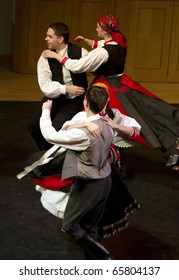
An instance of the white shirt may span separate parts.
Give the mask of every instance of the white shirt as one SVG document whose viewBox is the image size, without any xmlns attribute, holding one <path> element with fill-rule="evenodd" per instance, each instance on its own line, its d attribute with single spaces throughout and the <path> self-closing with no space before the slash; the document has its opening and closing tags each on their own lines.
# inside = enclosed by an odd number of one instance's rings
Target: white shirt
<svg viewBox="0 0 179 280">
<path fill-rule="evenodd" d="M 69 130 L 65 130 L 67 126 L 71 124 L 87 122 L 91 122 L 100 118 L 100 115 L 98 114 L 88 117 L 85 111 L 80 112 L 75 115 L 70 121 L 66 121 L 62 127 L 62 129 L 58 131 L 56 131 L 52 124 L 50 116 L 50 110 L 46 109 L 43 109 L 41 118 L 40 119 L 40 126 L 42 134 L 47 141 L 53 144 L 66 144 L 64 143 L 72 144 L 77 143 L 77 144 L 82 142 L 82 140 L 89 140 L 89 138 L 87 134 L 81 129 L 76 128 Z M 117 119 L 117 123 L 121 125 L 134 127 L 133 128 L 138 135 L 140 132 L 141 127 L 136 120 L 130 117 L 124 115 L 117 109 L 113 109 L 114 115 L 115 115 L 114 120 Z M 113 134 L 114 138 L 118 135 L 117 131 L 111 129 L 111 130 Z M 118 136 L 117 140 L 123 139 L 119 137 Z"/>
<path fill-rule="evenodd" d="M 103 47 L 105 42 L 104 40 L 99 40 L 98 43 L 97 48 L 94 49 L 89 52 L 88 55 L 79 59 L 72 59 L 68 58 L 64 64 L 66 68 L 74 73 L 89 72 L 94 72 L 98 69 L 100 65 L 105 63 L 109 59 L 109 55 L 105 48 L 101 48 Z M 117 45 L 117 43 L 113 41 L 114 42 L 105 43 L 108 44 Z"/>
<path fill-rule="evenodd" d="M 59 83 L 58 81 L 52 81 L 52 73 L 49 66 L 48 59 L 43 57 L 44 56 L 40 56 L 37 65 L 38 82 L 41 90 L 44 95 L 50 98 L 55 98 L 62 94 L 66 94 L 66 86 L 73 85 L 70 73 L 70 71 L 63 66 L 62 65 L 63 79 L 65 84 L 64 85 Z M 68 56 L 67 53 L 67 47 L 60 52 L 58 52 L 62 55 Z M 88 51 L 86 49 L 82 48 L 82 57 L 87 55 L 88 53 Z"/>
<path fill-rule="evenodd" d="M 87 134 L 81 129 L 76 128 L 69 130 L 65 130 L 66 126 L 77 123 L 84 122 L 92 121 L 96 120 L 100 118 L 99 114 L 89 117 L 88 118 L 86 112 L 80 112 L 75 115 L 70 121 L 65 122 L 61 130 L 57 131 L 55 129 L 52 125 L 51 119 L 50 116 L 50 112 L 47 108 L 42 111 L 42 115 L 40 119 L 40 126 L 42 134 L 47 141 L 53 144 L 63 144 L 67 143 L 70 144 L 74 144 L 74 141 L 78 146 L 78 143 L 80 143 L 84 140 L 89 140 L 89 138 Z"/>
</svg>

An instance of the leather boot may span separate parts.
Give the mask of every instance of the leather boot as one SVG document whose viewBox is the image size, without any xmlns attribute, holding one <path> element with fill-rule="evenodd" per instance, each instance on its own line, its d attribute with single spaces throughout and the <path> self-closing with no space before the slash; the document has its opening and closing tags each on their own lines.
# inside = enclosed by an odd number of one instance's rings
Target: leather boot
<svg viewBox="0 0 179 280">
<path fill-rule="evenodd" d="M 110 260 L 114 259 L 110 254 L 106 248 L 100 243 L 94 239 L 89 235 L 84 235 L 82 236 L 76 240 L 77 244 L 85 251 L 85 255 L 89 256 L 88 257 L 88 259 L 103 260 Z"/>
</svg>

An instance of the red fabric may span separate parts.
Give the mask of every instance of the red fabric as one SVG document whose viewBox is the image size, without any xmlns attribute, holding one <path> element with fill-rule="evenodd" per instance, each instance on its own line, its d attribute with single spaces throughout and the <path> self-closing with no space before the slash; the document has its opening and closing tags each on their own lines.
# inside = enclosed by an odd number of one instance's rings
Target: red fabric
<svg viewBox="0 0 179 280">
<path fill-rule="evenodd" d="M 65 180 L 62 181 L 60 175 L 53 175 L 42 178 L 32 178 L 32 181 L 36 184 L 44 188 L 50 189 L 53 190 L 59 190 L 64 188 L 72 184 L 74 180 L 73 178 L 72 178 Z"/>
<path fill-rule="evenodd" d="M 127 41 L 125 37 L 120 33 L 116 33 L 118 32 L 114 33 L 116 32 L 112 33 L 112 37 L 114 41 L 118 43 L 122 48 L 127 48 L 126 41 Z"/>
<path fill-rule="evenodd" d="M 118 159 L 122 156 L 121 155 L 119 151 L 118 152 L 115 145 L 113 144 L 111 144 L 111 150 L 112 148 L 116 155 L 117 160 Z"/>
<path fill-rule="evenodd" d="M 117 150 L 114 144 L 111 144 L 110 153 L 110 157 L 109 155 L 108 161 L 110 164 L 115 163 L 121 156 L 121 154 Z"/>
<path fill-rule="evenodd" d="M 68 59 L 68 57 L 64 57 L 61 61 L 60 63 L 64 65 L 65 63 Z"/>
<path fill-rule="evenodd" d="M 93 49 L 97 48 L 98 46 L 98 41 L 94 40 L 93 45 Z"/>
<path fill-rule="evenodd" d="M 105 88 L 105 90 L 107 86 L 110 98 L 109 104 L 110 108 L 117 108 L 122 114 L 127 115 L 128 115 L 122 105 L 115 94 L 116 91 L 122 92 L 121 93 L 125 91 L 124 89 L 125 88 L 126 90 L 126 86 L 130 88 L 135 89 L 141 91 L 145 94 L 155 97 L 156 96 L 146 90 L 136 83 L 131 79 L 128 76 L 124 75 L 123 82 L 120 82 L 124 84 L 124 88 L 123 87 L 121 89 L 117 88 L 113 88 L 109 87 L 107 82 L 104 77 L 100 77 L 93 81 L 93 85 L 99 85 Z M 135 135 L 132 137 L 130 137 L 130 140 L 138 143 L 144 145 L 144 146 L 149 147 L 147 143 L 143 137 L 139 134 L 140 135 Z M 122 78 L 121 79 L 122 81 Z"/>
<path fill-rule="evenodd" d="M 123 48 L 127 48 L 126 42 L 127 40 L 125 36 L 121 33 L 119 27 L 119 23 L 118 18 L 117 18 L 113 16 L 110 15 L 106 16 L 101 16 L 97 21 L 101 28 L 105 31 L 111 34 L 112 35 L 112 39 L 116 42 Z"/>
<path fill-rule="evenodd" d="M 123 74 L 121 77 L 121 81 L 120 82 L 124 85 L 130 88 L 141 92 L 154 98 L 161 100 L 161 99 L 149 91 L 133 80 L 129 77 L 127 75 Z"/>
<path fill-rule="evenodd" d="M 119 23 L 117 18 L 113 16 L 101 16 L 97 21 L 100 26 L 104 31 L 109 32 L 109 31 L 114 32 L 119 32 Z"/>
</svg>

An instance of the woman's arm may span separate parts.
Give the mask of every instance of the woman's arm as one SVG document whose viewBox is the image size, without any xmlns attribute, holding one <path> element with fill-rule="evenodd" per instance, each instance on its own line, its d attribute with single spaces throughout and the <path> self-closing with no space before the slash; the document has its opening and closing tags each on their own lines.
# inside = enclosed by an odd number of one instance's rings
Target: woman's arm
<svg viewBox="0 0 179 280">
<path fill-rule="evenodd" d="M 84 37 L 80 35 L 78 36 L 74 39 L 74 40 L 78 42 L 84 43 L 91 47 L 92 49 L 93 43 L 94 41 L 90 39 Z"/>
<path fill-rule="evenodd" d="M 114 108 L 112 110 L 114 115 L 113 122 L 114 122 L 122 126 L 131 127 L 133 128 L 134 132 L 135 133 L 131 136 L 138 135 L 139 135 L 141 130 L 141 125 L 133 118 L 125 115 L 121 113 L 118 109 Z"/>
<path fill-rule="evenodd" d="M 90 51 L 87 56 L 83 57 L 82 57 L 79 59 L 71 59 L 67 57 L 63 57 L 62 55 L 49 50 L 44 50 L 42 54 L 43 57 L 48 58 L 54 58 L 58 60 L 61 63 L 69 70 L 72 72 L 76 73 L 89 72 L 93 72 L 97 70 L 101 64 L 105 63 L 108 60 L 109 56 L 107 51 L 103 48 L 97 48 L 95 49 Z"/>
<path fill-rule="evenodd" d="M 101 117 L 106 123 L 108 125 L 114 130 L 117 132 L 118 136 L 120 136 L 122 138 L 127 138 L 132 136 L 134 132 L 134 130 L 132 126 L 127 126 L 121 125 L 113 121 L 111 118 L 107 117 Z"/>
</svg>

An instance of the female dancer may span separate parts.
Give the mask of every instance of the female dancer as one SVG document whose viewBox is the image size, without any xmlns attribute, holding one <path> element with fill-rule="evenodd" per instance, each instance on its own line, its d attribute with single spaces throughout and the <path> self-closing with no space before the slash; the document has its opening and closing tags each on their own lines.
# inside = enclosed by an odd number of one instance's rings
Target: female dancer
<svg viewBox="0 0 179 280">
<path fill-rule="evenodd" d="M 99 37 L 103 40 L 95 41 L 79 36 L 76 39 L 91 45 L 93 49 L 86 57 L 78 59 L 69 59 L 49 50 L 45 50 L 42 55 L 45 57 L 50 57 L 58 59 L 66 68 L 75 73 L 86 72 L 94 72 L 95 74 L 94 84 L 100 85 L 108 88 L 110 99 L 110 106 L 117 108 L 124 114 L 125 114 L 136 119 L 141 126 L 141 134 L 133 138 L 133 140 L 148 147 L 155 149 L 160 149 L 164 152 L 169 150 L 176 145 L 176 140 L 179 135 L 179 109 L 165 102 L 141 86 L 126 75 L 124 74 L 126 55 L 126 38 L 120 31 L 117 17 L 112 16 L 102 16 L 97 21 L 97 26 L 96 30 Z M 174 153 L 167 164 L 177 170 L 178 160 L 178 149 L 176 148 Z"/>
</svg>

